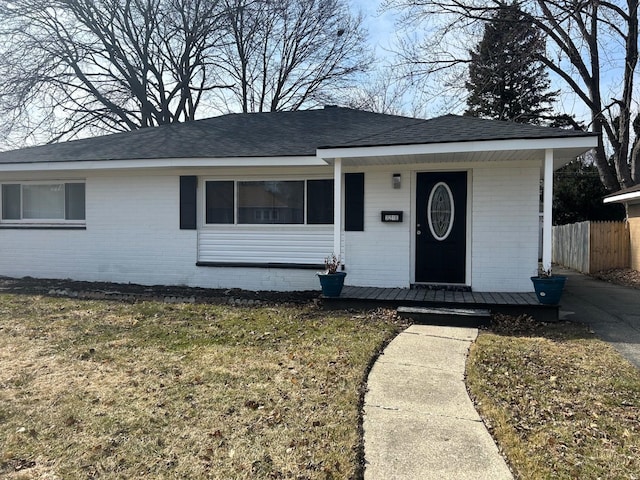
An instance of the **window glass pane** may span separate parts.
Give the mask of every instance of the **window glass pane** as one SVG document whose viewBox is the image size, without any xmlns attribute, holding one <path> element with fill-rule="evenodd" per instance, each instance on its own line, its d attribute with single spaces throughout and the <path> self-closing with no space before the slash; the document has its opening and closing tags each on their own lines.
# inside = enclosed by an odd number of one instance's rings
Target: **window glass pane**
<svg viewBox="0 0 640 480">
<path fill-rule="evenodd" d="M 238 182 L 238 223 L 251 224 L 302 224 L 304 220 L 304 181 L 250 181 L 248 182 Z"/>
<path fill-rule="evenodd" d="M 23 202 L 23 219 L 65 219 L 65 191 L 64 184 L 42 184 L 30 185 L 27 184 L 22 186 Z"/>
<path fill-rule="evenodd" d="M 208 181 L 206 184 L 206 224 L 234 224 L 234 181 Z"/>
<path fill-rule="evenodd" d="M 20 184 L 4 184 L 2 187 L 2 220 L 19 220 L 21 216 Z"/>
<path fill-rule="evenodd" d="M 85 183 L 67 183 L 65 186 L 65 192 L 66 200 L 65 204 L 66 212 L 66 220 L 85 220 Z"/>
<path fill-rule="evenodd" d="M 334 219 L 334 180 L 307 180 L 307 224 L 332 224 Z"/>
<path fill-rule="evenodd" d="M 445 240 L 449 235 L 453 226 L 454 216 L 454 206 L 452 193 L 448 185 L 444 182 L 440 182 L 434 186 L 430 194 L 427 207 L 428 223 L 432 236 L 439 241 Z"/>
</svg>

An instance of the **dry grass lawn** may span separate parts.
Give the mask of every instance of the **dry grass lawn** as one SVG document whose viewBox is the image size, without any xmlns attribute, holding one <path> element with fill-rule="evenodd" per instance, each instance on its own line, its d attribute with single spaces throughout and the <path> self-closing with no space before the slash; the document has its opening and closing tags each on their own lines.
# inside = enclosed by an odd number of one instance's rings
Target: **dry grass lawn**
<svg viewBox="0 0 640 480">
<path fill-rule="evenodd" d="M 617 353 L 612 347 L 597 339 L 584 327 L 569 323 L 559 323 L 539 327 L 527 333 L 513 334 L 482 333 L 471 350 L 467 366 L 468 386 L 479 410 L 488 425 L 516 475 L 519 479 L 640 479 L 640 372 Z"/>
<path fill-rule="evenodd" d="M 0 477 L 12 479 L 137 478 L 217 478 L 222 479 L 265 478 L 325 479 L 354 477 L 360 470 L 359 401 L 364 377 L 373 356 L 401 327 L 382 315 L 352 315 L 319 311 L 311 307 L 276 306 L 248 308 L 144 302 L 133 304 L 104 301 L 83 301 L 22 295 L 0 295 Z"/>
</svg>

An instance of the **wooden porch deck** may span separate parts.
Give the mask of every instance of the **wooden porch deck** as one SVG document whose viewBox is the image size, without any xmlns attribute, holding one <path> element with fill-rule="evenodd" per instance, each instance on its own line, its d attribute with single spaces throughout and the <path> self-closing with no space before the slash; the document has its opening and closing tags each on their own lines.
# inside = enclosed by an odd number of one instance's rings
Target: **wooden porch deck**
<svg viewBox="0 0 640 480">
<path fill-rule="evenodd" d="M 527 314 L 541 321 L 558 321 L 559 305 L 543 305 L 539 303 L 535 294 L 531 292 L 516 293 L 512 292 L 483 292 L 416 289 L 365 287 L 345 286 L 340 296 L 335 298 L 323 297 L 324 307 L 330 309 L 368 309 L 380 307 L 389 308 L 397 308 L 401 306 L 412 307 L 470 308 L 487 309 L 492 313 L 515 315 Z"/>
</svg>

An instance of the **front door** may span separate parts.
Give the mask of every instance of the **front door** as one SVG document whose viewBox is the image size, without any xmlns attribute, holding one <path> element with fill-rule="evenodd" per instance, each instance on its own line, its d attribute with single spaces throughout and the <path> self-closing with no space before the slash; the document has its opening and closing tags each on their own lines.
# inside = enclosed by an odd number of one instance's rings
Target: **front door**
<svg viewBox="0 0 640 480">
<path fill-rule="evenodd" d="M 465 284 L 466 268 L 466 234 L 467 172 L 426 172 L 417 174 L 416 205 L 415 281 L 425 283 Z"/>
</svg>

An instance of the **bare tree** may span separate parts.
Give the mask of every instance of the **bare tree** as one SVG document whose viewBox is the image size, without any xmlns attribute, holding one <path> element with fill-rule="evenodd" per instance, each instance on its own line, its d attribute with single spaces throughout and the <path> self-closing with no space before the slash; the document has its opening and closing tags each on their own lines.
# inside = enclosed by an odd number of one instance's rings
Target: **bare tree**
<svg viewBox="0 0 640 480">
<path fill-rule="evenodd" d="M 404 115 L 407 113 L 404 104 L 404 93 L 406 90 L 405 85 L 393 82 L 391 77 L 385 77 L 377 76 L 370 81 L 356 88 L 347 104 L 351 108 L 392 115 Z"/>
<path fill-rule="evenodd" d="M 428 115 L 423 108 L 428 102 L 421 102 L 422 90 L 417 88 L 402 72 L 396 72 L 391 64 L 379 64 L 370 74 L 362 76 L 357 85 L 345 93 L 346 100 L 345 104 L 351 108 L 392 115 L 414 116 L 416 117 Z"/>
<path fill-rule="evenodd" d="M 0 74 L 4 80 L 0 85 L 0 111 L 14 121 L 10 126 L 27 128 L 31 133 L 40 133 L 42 125 L 51 130 L 48 137 L 54 141 L 88 129 L 119 131 L 193 119 L 204 93 L 216 87 L 209 78 L 207 58 L 210 50 L 215 44 L 218 18 L 215 1 L 205 0 L 14 0 L 0 3 L 0 36 L 2 40 Z"/>
<path fill-rule="evenodd" d="M 220 81 L 231 79 L 233 86 L 229 95 L 225 92 L 219 92 L 231 111 L 239 104 L 243 112 L 291 110 L 332 101 L 340 88 L 353 83 L 356 74 L 365 70 L 371 60 L 365 49 L 366 40 L 361 17 L 351 15 L 347 3 L 343 0 L 282 0 L 275 2 L 255 0 L 223 0 L 227 27 L 226 43 L 222 51 L 220 61 Z"/>
<path fill-rule="evenodd" d="M 521 0 L 520 7 L 529 20 L 547 36 L 547 52 L 538 59 L 562 80 L 570 90 L 587 107 L 591 117 L 591 129 L 603 138 L 596 151 L 595 160 L 602 181 L 607 189 L 614 190 L 620 187 L 628 187 L 640 182 L 640 160 L 632 151 L 639 151 L 632 144 L 633 101 L 637 93 L 633 87 L 638 58 L 638 0 Z M 402 11 L 406 20 L 434 28 L 434 21 L 438 23 L 430 38 L 434 44 L 451 45 L 446 42 L 453 36 L 460 38 L 463 30 L 473 29 L 490 20 L 500 1 L 452 0 L 387 0 L 384 6 Z M 463 49 L 437 49 L 431 52 L 413 48 L 404 51 L 405 61 L 412 62 L 424 76 L 467 62 Z"/>
<path fill-rule="evenodd" d="M 0 130 L 4 137 L 21 138 L 20 144 L 67 139 L 81 134 L 109 131 L 123 131 L 188 120 L 217 111 L 254 111 L 295 109 L 323 101 L 367 66 L 364 35 L 360 18 L 350 15 L 345 0 L 0 0 L 0 96 L 0 112 L 5 120 Z"/>
</svg>

